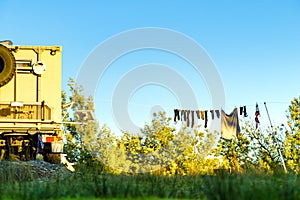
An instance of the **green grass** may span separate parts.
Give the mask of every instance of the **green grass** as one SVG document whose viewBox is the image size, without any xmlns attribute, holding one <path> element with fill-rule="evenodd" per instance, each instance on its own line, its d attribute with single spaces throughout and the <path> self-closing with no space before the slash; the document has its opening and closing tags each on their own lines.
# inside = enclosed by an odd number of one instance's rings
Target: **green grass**
<svg viewBox="0 0 300 200">
<path fill-rule="evenodd" d="M 28 199 L 32 200 L 37 199 L 59 199 L 63 200 L 84 199 L 172 199 L 230 199 L 230 200 L 239 199 L 300 199 L 300 183 L 298 175 L 288 174 L 277 174 L 273 175 L 261 174 L 245 174 L 241 175 L 235 174 L 231 175 L 207 176 L 188 176 L 182 177 L 178 176 L 172 177 L 154 176 L 143 174 L 132 176 L 121 175 L 99 174 L 89 171 L 78 173 L 68 174 L 68 173 L 42 179 L 30 175 L 30 169 L 17 169 L 9 168 L 6 173 L 0 173 L 0 200 L 19 199 Z"/>
</svg>

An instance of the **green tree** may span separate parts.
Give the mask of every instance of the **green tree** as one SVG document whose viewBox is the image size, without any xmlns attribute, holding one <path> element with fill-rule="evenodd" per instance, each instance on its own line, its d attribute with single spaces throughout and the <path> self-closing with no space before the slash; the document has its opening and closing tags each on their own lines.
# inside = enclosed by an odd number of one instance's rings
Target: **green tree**
<svg viewBox="0 0 300 200">
<path fill-rule="evenodd" d="M 119 147 L 126 153 L 126 159 L 132 166 L 134 170 L 133 172 L 137 172 L 141 173 L 148 172 L 155 174 L 170 176 L 177 175 L 186 175 L 211 174 L 213 173 L 213 169 L 217 167 L 218 162 L 217 158 L 210 157 L 216 139 L 213 135 L 208 133 L 208 131 L 200 132 L 200 127 L 194 127 L 194 129 L 190 129 L 183 125 L 180 130 L 176 131 L 171 122 L 172 118 L 166 117 L 166 113 L 163 112 L 155 114 L 150 124 L 145 124 L 144 128 L 141 130 L 140 135 L 133 135 L 127 132 L 124 133 L 119 142 Z"/>
<path fill-rule="evenodd" d="M 258 170 L 266 172 L 272 172 L 283 169 L 280 151 L 284 150 L 283 155 L 288 167 L 295 172 L 299 173 L 300 157 L 300 97 L 294 99 L 289 107 L 289 113 L 288 120 L 289 129 L 285 130 L 282 126 L 256 129 L 253 121 L 242 122 L 242 130 L 240 135 L 234 140 L 229 140 L 219 139 L 216 146 L 216 141 L 218 133 L 210 133 L 206 130 L 202 132 L 199 126 L 192 129 L 183 126 L 181 129 L 176 131 L 175 127 L 171 124 L 172 118 L 166 117 L 166 113 L 156 113 L 153 118 L 150 124 L 146 124 L 139 132 L 134 134 L 124 131 L 120 137 L 115 136 L 105 124 L 101 128 L 97 121 L 90 121 L 83 124 L 78 124 L 79 119 L 75 112 L 79 110 L 90 110 L 94 111 L 94 103 L 92 98 L 83 96 L 83 88 L 77 85 L 73 79 L 69 79 L 69 85 L 70 95 L 68 96 L 66 92 L 62 92 L 62 103 L 73 102 L 73 105 L 70 110 L 63 109 L 63 118 L 66 123 L 64 127 L 66 139 L 65 151 L 72 161 L 83 163 L 95 162 L 108 172 L 116 174 L 125 173 L 149 173 L 161 174 L 170 176 L 175 175 L 183 175 L 212 174 L 214 169 L 219 168 L 231 169 L 236 172 L 243 172 L 249 170 Z"/>
<path fill-rule="evenodd" d="M 242 130 L 240 134 L 237 138 L 232 140 L 228 140 L 220 139 L 218 147 L 216 153 L 222 156 L 222 162 L 221 167 L 229 169 L 240 172 L 251 170 L 267 172 L 281 171 L 283 170 L 281 157 L 279 150 L 282 150 L 283 143 L 285 134 L 281 127 L 275 127 L 274 129 L 270 127 L 256 129 L 254 123 L 250 121 L 242 122 Z"/>
<path fill-rule="evenodd" d="M 248 166 L 249 166 L 249 162 L 251 163 L 249 152 L 252 150 L 249 146 L 250 142 L 248 137 L 244 134 L 240 134 L 236 139 L 228 140 L 221 138 L 220 138 L 218 146 L 215 152 L 217 157 L 221 156 L 221 161 L 220 168 L 227 169 L 231 171 L 238 172 L 243 172 L 247 165 Z"/>
<path fill-rule="evenodd" d="M 126 154 L 126 160 L 131 164 L 131 173 L 142 173 L 154 171 L 162 168 L 167 165 L 170 161 L 174 159 L 174 153 L 173 155 L 174 145 L 173 141 L 175 136 L 175 128 L 172 127 L 170 123 L 171 122 L 171 118 L 166 117 L 165 113 L 156 113 L 154 117 L 150 124 L 146 124 L 140 131 L 140 133 L 136 133 L 134 134 L 124 131 L 123 134 L 118 143 L 119 148 Z"/>
<path fill-rule="evenodd" d="M 69 102 L 73 103 L 71 108 L 63 108 L 62 112 L 62 116 L 64 123 L 64 128 L 66 144 L 65 145 L 65 151 L 68 155 L 69 160 L 72 162 L 85 162 L 92 159 L 92 155 L 89 150 L 87 146 L 91 143 L 90 138 L 94 138 L 94 135 L 97 133 L 99 125 L 98 125 L 97 121 L 89 121 L 81 123 L 77 114 L 75 113 L 79 110 L 90 110 L 94 112 L 94 104 L 92 96 L 86 98 L 83 94 L 83 88 L 76 83 L 74 79 L 70 78 L 68 84 L 70 94 L 69 97 L 65 91 L 62 92 L 62 106 Z"/>
<path fill-rule="evenodd" d="M 288 122 L 289 130 L 286 130 L 286 138 L 284 143 L 285 147 L 285 155 L 287 162 L 288 167 L 293 171 L 298 174 L 300 170 L 299 164 L 300 166 L 300 95 L 298 98 L 294 98 L 291 102 L 288 112 Z"/>
</svg>

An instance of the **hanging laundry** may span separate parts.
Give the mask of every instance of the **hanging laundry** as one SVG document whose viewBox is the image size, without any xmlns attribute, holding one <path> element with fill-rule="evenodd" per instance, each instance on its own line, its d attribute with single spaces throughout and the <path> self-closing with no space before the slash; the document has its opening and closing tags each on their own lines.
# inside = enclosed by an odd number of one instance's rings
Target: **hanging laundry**
<svg viewBox="0 0 300 200">
<path fill-rule="evenodd" d="M 228 116 L 222 109 L 221 114 L 221 137 L 225 139 L 233 139 L 233 138 L 237 137 L 240 132 L 240 129 L 238 117 L 238 111 L 236 107 Z"/>
<path fill-rule="evenodd" d="M 180 120 L 179 110 L 178 109 L 174 109 L 174 122 L 177 122 L 175 121 Z"/>
<path fill-rule="evenodd" d="M 194 111 L 191 111 L 191 115 L 192 119 L 191 126 L 193 129 L 194 123 Z"/>
<path fill-rule="evenodd" d="M 44 152 L 44 145 L 45 145 L 42 140 L 42 136 L 39 134 L 38 133 L 38 138 L 36 152 L 37 154 L 41 153 L 42 155 Z"/>
<path fill-rule="evenodd" d="M 219 110 L 215 110 L 215 111 L 217 118 L 220 118 L 220 111 Z"/>
<path fill-rule="evenodd" d="M 248 115 L 246 110 L 246 106 L 241 106 L 240 109 L 240 115 L 244 115 L 244 117 L 247 117 Z"/>
<path fill-rule="evenodd" d="M 200 111 L 198 110 L 196 111 L 197 117 L 199 120 L 200 118 Z"/>
<path fill-rule="evenodd" d="M 260 113 L 259 108 L 257 102 L 256 104 L 256 108 L 255 115 L 256 129 L 258 128 L 260 122 L 259 121 L 258 116 L 260 116 Z"/>
<path fill-rule="evenodd" d="M 214 110 L 210 110 L 211 114 L 212 120 L 214 120 Z"/>
<path fill-rule="evenodd" d="M 186 114 L 186 110 L 184 110 L 183 115 L 184 121 L 188 120 L 187 119 Z"/>
<path fill-rule="evenodd" d="M 248 117 L 247 111 L 246 110 L 246 106 L 243 107 L 244 109 L 243 108 L 244 112 L 244 117 Z"/>
<path fill-rule="evenodd" d="M 187 127 L 191 126 L 190 125 L 189 114 L 190 116 L 190 110 L 185 111 L 187 112 L 187 117 L 186 122 L 187 120 Z"/>
<path fill-rule="evenodd" d="M 204 116 L 205 114 L 204 119 L 205 117 L 204 121 L 205 119 L 205 123 L 204 127 L 207 128 L 207 124 L 208 120 L 207 113 L 208 111 L 207 110 L 203 112 L 205 113 Z"/>
<path fill-rule="evenodd" d="M 203 121 L 205 117 L 204 114 L 205 116 L 205 111 L 201 110 L 200 112 L 201 114 L 201 118 Z"/>
</svg>

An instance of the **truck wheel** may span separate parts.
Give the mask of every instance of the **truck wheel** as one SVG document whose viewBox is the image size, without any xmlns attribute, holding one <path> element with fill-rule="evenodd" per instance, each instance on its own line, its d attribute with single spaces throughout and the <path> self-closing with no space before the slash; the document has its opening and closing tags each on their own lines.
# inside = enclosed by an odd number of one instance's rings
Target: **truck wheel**
<svg viewBox="0 0 300 200">
<path fill-rule="evenodd" d="M 16 67 L 15 58 L 9 49 L 2 45 L 0 45 L 0 87 L 4 86 L 5 85 L 12 79 L 15 74 Z"/>
</svg>

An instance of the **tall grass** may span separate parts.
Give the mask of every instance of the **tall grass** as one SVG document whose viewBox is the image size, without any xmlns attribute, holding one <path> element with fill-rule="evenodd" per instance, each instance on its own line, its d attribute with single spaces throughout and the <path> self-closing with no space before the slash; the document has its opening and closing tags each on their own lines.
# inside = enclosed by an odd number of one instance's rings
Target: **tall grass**
<svg viewBox="0 0 300 200">
<path fill-rule="evenodd" d="M 171 177 L 155 176 L 147 174 L 131 175 L 117 175 L 106 174 L 96 167 L 84 169 L 72 174 L 68 173 L 59 173 L 49 178 L 41 178 L 33 176 L 30 168 L 17 168 L 14 166 L 10 166 L 4 171 L 1 168 L 0 181 L 0 199 L 48 199 L 71 198 L 141 198 L 145 199 L 150 198 L 167 198 L 190 199 L 287 199 L 300 199 L 300 183 L 298 175 L 286 174 L 278 174 L 272 175 L 268 174 L 223 174 L 215 176 L 175 176 Z"/>
<path fill-rule="evenodd" d="M 265 174 L 261 175 L 251 174 L 244 174 L 242 175 L 213 176 L 204 178 L 204 190 L 205 196 L 209 199 L 300 199 L 300 183 L 298 175 L 284 174 Z"/>
</svg>

